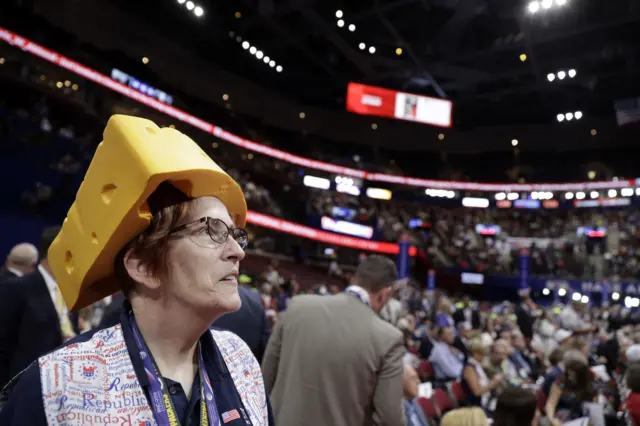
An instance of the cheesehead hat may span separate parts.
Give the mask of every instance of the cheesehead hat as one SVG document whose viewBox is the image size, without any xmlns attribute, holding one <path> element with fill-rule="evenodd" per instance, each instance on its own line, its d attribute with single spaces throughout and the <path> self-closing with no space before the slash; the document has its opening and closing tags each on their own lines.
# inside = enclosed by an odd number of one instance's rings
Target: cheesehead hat
<svg viewBox="0 0 640 426">
<path fill-rule="evenodd" d="M 118 253 L 130 240 L 144 231 L 150 223 L 153 214 L 147 199 L 159 186 L 169 183 L 189 199 L 205 196 L 214 196 L 221 200 L 239 227 L 245 226 L 247 211 L 246 203 L 240 186 L 225 172 L 191 139 L 175 129 L 158 127 L 155 123 L 145 119 L 115 114 L 109 121 L 92 161 L 59 233 L 48 252 L 48 260 L 62 294 L 70 310 L 77 310 L 120 290 L 120 285 L 114 277 L 114 261 Z"/>
</svg>

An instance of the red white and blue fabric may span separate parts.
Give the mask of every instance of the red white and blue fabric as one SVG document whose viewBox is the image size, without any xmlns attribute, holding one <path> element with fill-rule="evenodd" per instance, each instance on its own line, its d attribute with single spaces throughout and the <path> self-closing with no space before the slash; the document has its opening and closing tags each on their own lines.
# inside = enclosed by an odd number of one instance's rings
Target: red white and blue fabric
<svg viewBox="0 0 640 426">
<path fill-rule="evenodd" d="M 350 295 L 356 298 L 366 305 L 370 307 L 370 298 L 368 293 L 366 290 L 359 286 L 354 285 L 350 285 L 345 289 L 345 293 Z"/>
</svg>

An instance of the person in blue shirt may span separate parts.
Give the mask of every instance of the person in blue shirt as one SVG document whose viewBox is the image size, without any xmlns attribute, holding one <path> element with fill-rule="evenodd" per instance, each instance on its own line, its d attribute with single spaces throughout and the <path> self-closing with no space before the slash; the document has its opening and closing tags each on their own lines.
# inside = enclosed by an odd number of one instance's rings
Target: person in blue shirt
<svg viewBox="0 0 640 426">
<path fill-rule="evenodd" d="M 403 402 L 405 422 L 405 426 L 428 426 L 428 423 L 421 409 L 418 405 L 416 401 L 418 394 L 418 390 L 420 383 L 420 379 L 415 369 L 405 364 L 403 378 L 403 391 L 404 395 Z"/>
<path fill-rule="evenodd" d="M 463 368 L 464 355 L 459 350 L 452 346 L 454 339 L 453 329 L 450 327 L 441 327 L 438 331 L 438 337 L 439 341 L 435 344 L 429 359 L 433 366 L 436 380 L 444 382 L 459 379 Z"/>
</svg>

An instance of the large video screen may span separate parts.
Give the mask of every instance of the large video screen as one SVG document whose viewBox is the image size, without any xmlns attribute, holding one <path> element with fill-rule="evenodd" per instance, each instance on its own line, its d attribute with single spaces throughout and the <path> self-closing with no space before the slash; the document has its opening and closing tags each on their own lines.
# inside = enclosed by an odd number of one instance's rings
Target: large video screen
<svg viewBox="0 0 640 426">
<path fill-rule="evenodd" d="M 453 103 L 449 100 L 405 93 L 373 86 L 369 86 L 356 83 L 348 83 L 346 107 L 348 111 L 363 115 L 372 115 L 418 122 L 440 127 L 451 127 Z"/>
</svg>

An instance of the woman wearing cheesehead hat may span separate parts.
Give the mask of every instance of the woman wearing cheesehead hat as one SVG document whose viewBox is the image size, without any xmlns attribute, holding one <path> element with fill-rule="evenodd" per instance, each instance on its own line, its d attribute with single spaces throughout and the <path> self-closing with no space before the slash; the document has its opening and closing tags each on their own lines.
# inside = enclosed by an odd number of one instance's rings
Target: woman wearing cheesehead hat
<svg viewBox="0 0 640 426">
<path fill-rule="evenodd" d="M 247 211 L 241 188 L 190 139 L 174 129 L 158 127 L 148 120 L 124 116 L 113 116 L 108 124 L 104 135 L 60 232 L 49 251 L 49 262 L 70 310 L 80 309 L 121 289 L 129 300 L 117 326 L 80 335 L 52 353 L 44 355 L 5 388 L 5 403 L 0 414 L 0 425 L 65 425 L 116 424 L 125 426 L 168 425 L 272 425 L 273 421 L 259 366 L 246 344 L 233 333 L 209 329 L 210 324 L 223 314 L 237 310 L 241 304 L 237 289 L 238 270 L 247 242 L 247 234 L 243 229 Z"/>
</svg>

